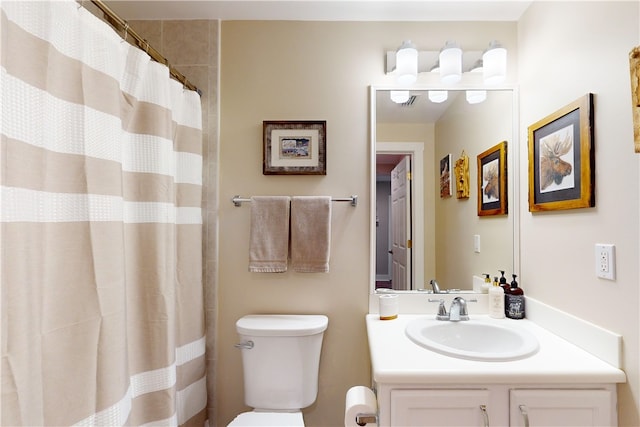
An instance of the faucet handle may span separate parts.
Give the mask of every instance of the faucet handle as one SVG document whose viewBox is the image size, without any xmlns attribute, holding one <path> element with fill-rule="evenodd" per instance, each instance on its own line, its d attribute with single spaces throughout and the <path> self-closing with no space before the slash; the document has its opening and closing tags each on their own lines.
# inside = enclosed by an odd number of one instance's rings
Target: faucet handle
<svg viewBox="0 0 640 427">
<path fill-rule="evenodd" d="M 430 299 L 427 301 L 432 302 L 439 302 L 439 304 L 438 311 L 436 316 L 436 320 L 449 320 L 449 316 L 446 310 L 445 303 L 444 299 Z"/>
</svg>

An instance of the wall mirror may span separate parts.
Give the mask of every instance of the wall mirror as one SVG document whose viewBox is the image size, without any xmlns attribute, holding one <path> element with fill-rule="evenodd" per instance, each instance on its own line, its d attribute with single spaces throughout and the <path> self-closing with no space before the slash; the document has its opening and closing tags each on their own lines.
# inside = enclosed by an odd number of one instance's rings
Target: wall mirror
<svg viewBox="0 0 640 427">
<path fill-rule="evenodd" d="M 512 88 L 466 88 L 462 90 L 447 90 L 445 102 L 432 102 L 430 98 L 443 95 L 442 90 L 430 88 L 410 89 L 408 98 L 392 100 L 392 93 L 399 88 L 371 87 L 371 135 L 371 288 L 372 292 L 432 292 L 431 280 L 435 279 L 442 291 L 459 290 L 473 292 L 473 277 L 487 273 L 493 278 L 502 269 L 510 282 L 512 273 L 517 273 L 519 267 L 518 175 L 517 91 Z M 478 194 L 484 191 L 478 184 L 478 155 L 506 140 L 507 214 L 478 216 Z M 468 198 L 457 196 L 455 165 L 465 154 L 468 158 Z M 474 94 L 487 97 L 481 102 L 472 103 Z M 447 185 L 447 174 L 451 183 Z"/>
</svg>

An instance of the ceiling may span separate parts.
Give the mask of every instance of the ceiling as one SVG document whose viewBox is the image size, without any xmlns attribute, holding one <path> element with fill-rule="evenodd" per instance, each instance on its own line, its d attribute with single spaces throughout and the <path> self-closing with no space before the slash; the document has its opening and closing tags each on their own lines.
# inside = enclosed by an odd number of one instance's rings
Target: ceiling
<svg viewBox="0 0 640 427">
<path fill-rule="evenodd" d="M 202 19 L 241 20 L 295 20 L 336 21 L 517 21 L 529 5 L 532 0 L 505 0 L 501 1 L 473 0 L 462 1 L 452 0 L 349 0 L 345 1 L 325 0 L 225 0 L 176 1 L 140 0 L 105 0 L 106 4 L 125 20 L 179 20 Z"/>
</svg>

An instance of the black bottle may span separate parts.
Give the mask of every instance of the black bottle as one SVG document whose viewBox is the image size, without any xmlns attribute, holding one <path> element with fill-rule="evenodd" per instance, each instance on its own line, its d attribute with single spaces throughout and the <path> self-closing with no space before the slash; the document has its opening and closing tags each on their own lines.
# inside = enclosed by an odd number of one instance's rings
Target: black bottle
<svg viewBox="0 0 640 427">
<path fill-rule="evenodd" d="M 509 289 L 509 293 L 505 295 L 505 314 L 508 318 L 515 319 L 523 319 L 525 316 L 525 304 L 524 291 L 520 288 L 518 286 L 516 279 L 517 275 L 513 274 L 513 278 L 511 285 Z"/>
</svg>

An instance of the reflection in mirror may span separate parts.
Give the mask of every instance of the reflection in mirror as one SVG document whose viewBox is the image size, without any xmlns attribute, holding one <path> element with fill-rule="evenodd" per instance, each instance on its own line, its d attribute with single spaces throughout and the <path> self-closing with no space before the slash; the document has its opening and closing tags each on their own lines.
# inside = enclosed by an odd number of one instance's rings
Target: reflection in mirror
<svg viewBox="0 0 640 427">
<path fill-rule="evenodd" d="M 493 277 L 501 270 L 515 273 L 516 247 L 514 204 L 517 199 L 513 179 L 517 168 L 514 121 L 514 95 L 512 90 L 489 90 L 481 103 L 469 103 L 465 91 L 449 91 L 446 102 L 436 103 L 429 100 L 429 90 L 411 90 L 409 99 L 401 104 L 391 101 L 391 90 L 374 89 L 372 95 L 372 131 L 376 154 L 373 175 L 377 181 L 371 190 L 375 199 L 375 239 L 375 252 L 375 282 L 371 288 L 383 291 L 433 290 L 429 280 L 435 279 L 443 291 L 473 289 L 473 277 L 488 273 Z M 507 141 L 507 215 L 478 216 L 477 209 L 478 186 L 477 155 L 503 141 Z M 454 168 L 463 155 L 469 156 L 469 198 L 457 197 Z M 450 182 L 440 178 L 449 176 Z"/>
</svg>

